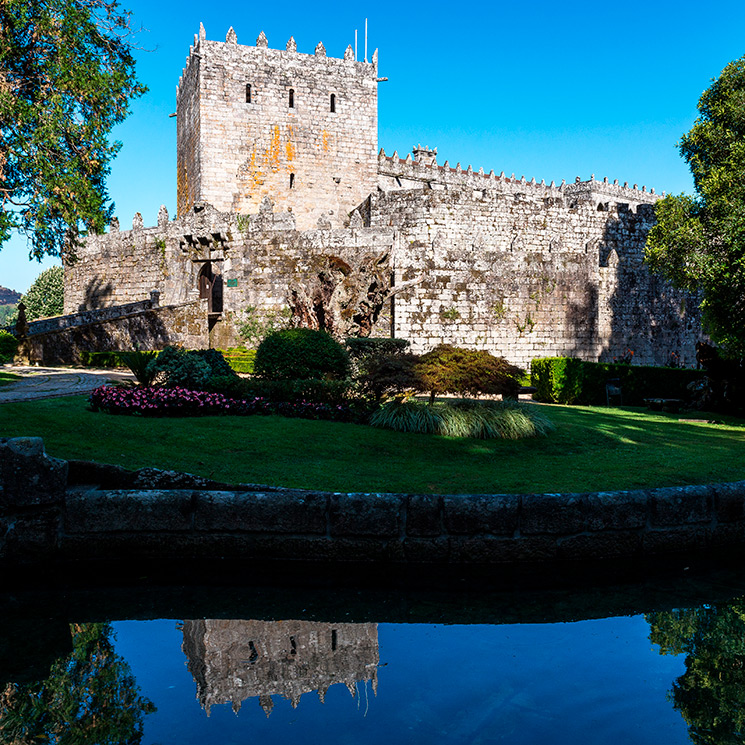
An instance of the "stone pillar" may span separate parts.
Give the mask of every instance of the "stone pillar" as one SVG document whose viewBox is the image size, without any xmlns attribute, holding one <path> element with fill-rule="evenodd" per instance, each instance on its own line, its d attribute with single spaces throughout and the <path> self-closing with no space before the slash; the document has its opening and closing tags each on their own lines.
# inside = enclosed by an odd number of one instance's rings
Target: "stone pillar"
<svg viewBox="0 0 745 745">
<path fill-rule="evenodd" d="M 55 551 L 60 530 L 67 483 L 68 462 L 46 456 L 43 440 L 37 437 L 22 437 L 17 438 L 0 438 L 0 560 L 19 561 L 36 561 L 49 556 Z"/>
</svg>

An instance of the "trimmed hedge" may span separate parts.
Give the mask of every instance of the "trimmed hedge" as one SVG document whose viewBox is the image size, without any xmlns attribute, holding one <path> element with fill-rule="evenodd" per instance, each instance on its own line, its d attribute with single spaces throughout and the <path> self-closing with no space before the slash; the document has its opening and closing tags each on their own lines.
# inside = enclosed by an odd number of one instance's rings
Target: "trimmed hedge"
<svg viewBox="0 0 745 745">
<path fill-rule="evenodd" d="M 254 370 L 254 362 L 256 351 L 247 349 L 243 347 L 235 347 L 237 348 L 221 349 L 217 351 L 222 352 L 224 358 L 235 373 L 243 373 L 252 374 Z"/>
<path fill-rule="evenodd" d="M 127 368 L 128 366 L 125 360 L 125 356 L 130 352 L 116 351 L 93 352 L 85 351 L 81 351 L 81 361 L 83 365 L 88 367 L 108 369 L 115 368 Z"/>
<path fill-rule="evenodd" d="M 256 352 L 254 373 L 260 378 L 273 380 L 322 379 L 324 378 L 343 379 L 348 375 L 350 367 L 349 356 L 345 348 L 326 332 L 305 328 L 291 328 L 271 333 L 265 337 Z"/>
<path fill-rule="evenodd" d="M 686 399 L 690 397 L 686 386 L 705 377 L 705 371 L 677 368 L 635 366 L 620 364 L 590 362 L 574 358 L 533 358 L 531 365 L 531 383 L 537 390 L 533 396 L 534 400 L 547 403 L 598 405 L 606 403 L 606 383 L 610 380 L 618 380 L 622 389 L 623 403 L 630 405 L 642 404 L 645 398 L 667 398 Z"/>
<path fill-rule="evenodd" d="M 18 345 L 18 342 L 14 335 L 6 331 L 0 330 L 0 364 L 4 364 L 8 362 L 12 362 L 16 353 Z"/>
</svg>

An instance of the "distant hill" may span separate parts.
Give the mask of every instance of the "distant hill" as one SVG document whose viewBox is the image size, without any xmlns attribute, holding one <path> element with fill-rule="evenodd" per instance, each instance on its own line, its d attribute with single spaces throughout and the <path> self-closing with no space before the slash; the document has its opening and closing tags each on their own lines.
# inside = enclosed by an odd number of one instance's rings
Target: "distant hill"
<svg viewBox="0 0 745 745">
<path fill-rule="evenodd" d="M 18 303 L 21 298 L 21 294 L 15 291 L 2 286 L 0 286 L 0 305 L 14 305 Z"/>
</svg>

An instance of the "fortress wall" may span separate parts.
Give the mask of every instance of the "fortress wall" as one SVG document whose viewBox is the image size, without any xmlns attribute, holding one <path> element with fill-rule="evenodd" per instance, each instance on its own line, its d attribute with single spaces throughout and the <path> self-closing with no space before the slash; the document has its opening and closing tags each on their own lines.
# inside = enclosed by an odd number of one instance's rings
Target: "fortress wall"
<svg viewBox="0 0 745 745">
<path fill-rule="evenodd" d="M 650 205 L 641 204 L 635 211 L 628 206 L 601 202 L 591 195 L 549 196 L 550 190 L 506 193 L 499 190 L 460 188 L 397 191 L 373 196 L 370 207 L 370 224 L 393 226 L 398 232 L 395 285 L 421 276 L 423 281 L 395 296 L 395 336 L 411 339 L 414 351 L 422 352 L 440 343 L 487 349 L 524 367 L 539 356 L 569 355 L 591 360 L 612 360 L 633 349 L 637 364 L 665 364 L 674 351 L 685 364 L 695 364 L 693 343 L 701 334 L 696 301 L 651 276 L 642 262 L 644 239 L 654 220 Z"/>
<path fill-rule="evenodd" d="M 255 214 L 263 197 L 270 195 L 280 210 L 292 209 L 300 229 L 314 228 L 319 218 L 328 219 L 336 226 L 341 226 L 348 213 L 375 188 L 377 173 L 377 64 L 354 61 L 349 49 L 344 59 L 329 58 L 320 43 L 314 55 L 299 54 L 292 39 L 285 50 L 269 49 L 262 33 L 255 46 L 238 45 L 233 34 L 224 43 L 197 38 L 179 86 L 177 112 L 179 131 L 178 164 L 179 214 L 185 214 L 195 201 L 206 201 L 225 211 Z M 331 111 L 332 93 L 335 111 Z"/>
</svg>

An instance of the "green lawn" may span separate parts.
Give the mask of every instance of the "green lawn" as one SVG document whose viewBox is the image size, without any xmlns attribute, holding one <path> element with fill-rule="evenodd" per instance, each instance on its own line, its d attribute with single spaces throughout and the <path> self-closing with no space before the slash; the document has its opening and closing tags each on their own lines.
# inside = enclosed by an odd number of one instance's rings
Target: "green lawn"
<svg viewBox="0 0 745 745">
<path fill-rule="evenodd" d="M 745 426 L 679 422 L 677 416 L 651 413 L 638 409 L 550 406 L 540 408 L 555 422 L 557 429 L 550 437 L 516 441 L 481 441 L 399 433 L 357 425 L 258 416 L 152 419 L 88 412 L 85 397 L 71 397 L 0 405 L 0 436 L 35 435 L 44 437 L 48 454 L 67 459 L 88 459 L 135 468 L 148 466 L 185 471 L 228 482 L 248 482 L 343 491 L 378 491 L 455 493 L 567 492 L 623 489 L 745 479 Z"/>
</svg>

